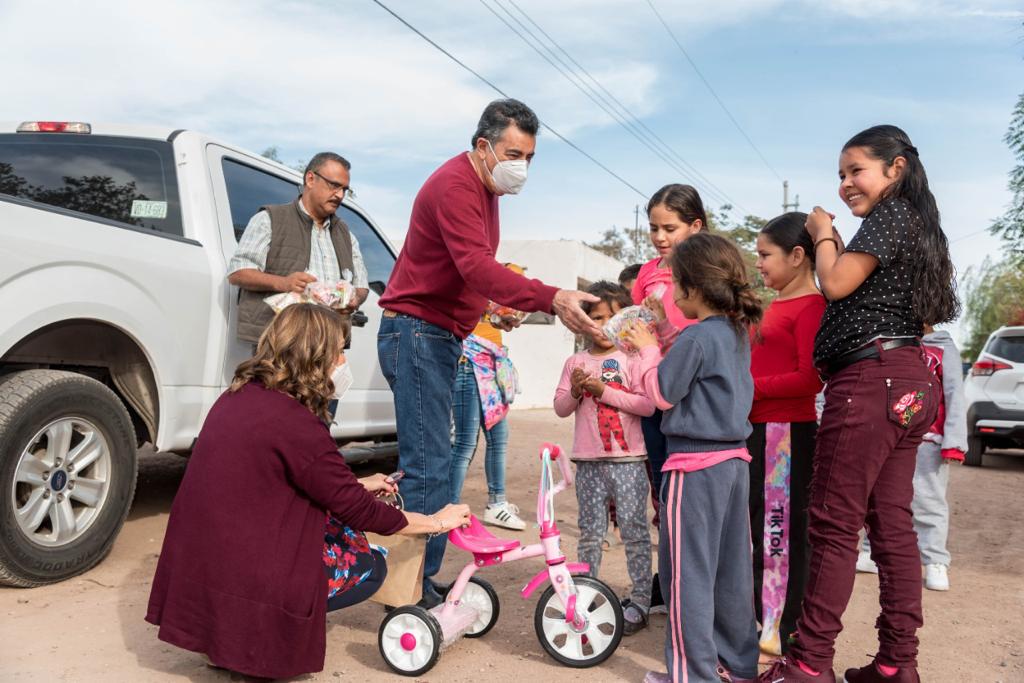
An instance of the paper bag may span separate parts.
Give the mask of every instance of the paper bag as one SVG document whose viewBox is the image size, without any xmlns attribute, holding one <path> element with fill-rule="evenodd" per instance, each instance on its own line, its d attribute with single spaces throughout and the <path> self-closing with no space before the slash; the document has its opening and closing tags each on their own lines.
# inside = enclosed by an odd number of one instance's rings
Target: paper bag
<svg viewBox="0 0 1024 683">
<path fill-rule="evenodd" d="M 380 546 L 387 549 L 387 575 L 380 589 L 368 599 L 378 603 L 395 607 L 415 603 L 421 599 L 426 546 L 426 540 L 421 536 L 411 536 L 399 535 L 383 536 L 368 532 L 366 536 L 370 544 Z"/>
</svg>

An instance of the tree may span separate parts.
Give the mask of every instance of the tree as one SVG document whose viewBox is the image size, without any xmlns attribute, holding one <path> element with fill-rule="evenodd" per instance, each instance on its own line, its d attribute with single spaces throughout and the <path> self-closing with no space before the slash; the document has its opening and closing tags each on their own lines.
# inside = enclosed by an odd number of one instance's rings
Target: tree
<svg viewBox="0 0 1024 683">
<path fill-rule="evenodd" d="M 990 227 L 991 233 L 1002 238 L 1009 248 L 1004 256 L 997 262 L 988 257 L 978 269 L 969 269 L 964 277 L 966 342 L 964 350 L 965 358 L 976 358 L 991 332 L 1004 325 L 1024 325 L 1024 93 L 1018 99 L 1004 140 L 1014 154 L 1018 164 L 1010 171 L 1008 186 L 1012 194 L 1011 202 L 1006 212 Z"/>
<path fill-rule="evenodd" d="M 1024 325 L 1024 271 L 1016 259 L 1004 258 L 996 263 L 987 257 L 978 270 L 971 268 L 964 274 L 965 308 L 964 321 L 967 331 L 967 337 L 963 352 L 964 359 L 975 359 L 991 332 L 1002 326 L 1013 325 Z"/>
<path fill-rule="evenodd" d="M 602 233 L 600 240 L 594 243 L 586 243 L 590 247 L 624 263 L 643 263 L 656 256 L 656 251 L 647 236 L 646 229 L 640 234 L 632 228 L 621 228 L 613 225 Z"/>
<path fill-rule="evenodd" d="M 63 187 L 49 189 L 31 188 L 29 198 L 39 202 L 135 225 L 143 225 L 143 219 L 130 216 L 133 200 L 148 200 L 147 196 L 139 192 L 134 181 L 121 184 L 109 176 L 101 175 L 76 177 L 63 176 Z"/>
<path fill-rule="evenodd" d="M 1019 98 L 1011 116 L 1010 124 L 1003 139 L 1013 152 L 1018 164 L 1010 171 L 1008 187 L 1012 194 L 1011 204 L 1007 210 L 991 227 L 991 232 L 1000 237 L 1009 245 L 1012 258 L 1020 264 L 1024 259 L 1024 93 Z"/>
<path fill-rule="evenodd" d="M 309 162 L 299 159 L 292 164 L 287 164 L 280 156 L 280 148 L 275 144 L 264 149 L 260 154 L 263 157 L 275 162 L 288 166 L 288 167 L 301 172 L 305 170 L 306 164 Z"/>
</svg>

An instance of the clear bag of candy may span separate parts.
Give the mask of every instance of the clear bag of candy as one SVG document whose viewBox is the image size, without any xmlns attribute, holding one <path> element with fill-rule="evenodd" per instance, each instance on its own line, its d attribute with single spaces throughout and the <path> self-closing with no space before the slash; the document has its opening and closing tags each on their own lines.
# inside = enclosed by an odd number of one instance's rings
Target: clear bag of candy
<svg viewBox="0 0 1024 683">
<path fill-rule="evenodd" d="M 264 301 L 277 313 L 290 305 L 298 303 L 313 303 L 332 308 L 343 308 L 348 306 L 352 300 L 354 293 L 354 289 L 351 283 L 343 279 L 331 281 L 317 281 L 309 283 L 302 293 L 290 292 L 277 294 L 266 297 Z"/>
<path fill-rule="evenodd" d="M 634 353 L 637 349 L 625 339 L 625 332 L 635 323 L 646 325 L 653 335 L 656 331 L 656 318 L 650 310 L 642 306 L 633 305 L 622 309 L 604 325 L 603 331 L 607 338 L 620 350 L 627 353 Z"/>
<path fill-rule="evenodd" d="M 520 323 L 528 315 L 524 312 L 490 301 L 485 312 L 486 319 L 493 325 L 499 325 L 506 319 L 511 318 Z"/>
</svg>

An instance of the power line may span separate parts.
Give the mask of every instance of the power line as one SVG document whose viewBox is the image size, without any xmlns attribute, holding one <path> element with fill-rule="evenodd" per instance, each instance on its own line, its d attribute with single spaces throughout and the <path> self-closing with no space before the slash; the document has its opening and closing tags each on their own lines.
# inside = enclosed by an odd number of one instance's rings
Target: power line
<svg viewBox="0 0 1024 683">
<path fill-rule="evenodd" d="M 987 232 L 991 229 L 987 227 L 972 232 L 965 235 L 960 236 L 953 239 L 948 239 L 949 244 L 955 243 L 983 233 Z"/>
<path fill-rule="evenodd" d="M 412 31 L 454 62 L 504 97 L 511 97 L 492 82 L 470 67 L 423 33 L 379 0 L 371 0 Z M 646 199 L 649 195 L 643 192 L 594 157 L 543 121 L 539 121 L 542 125 L 559 139 L 627 187 Z"/>
<path fill-rule="evenodd" d="M 764 164 L 781 183 L 783 178 L 768 161 L 764 155 L 736 119 L 716 92 L 708 80 L 700 70 L 656 8 L 651 0 L 646 0 L 651 9 L 673 41 L 728 117 L 740 133 L 759 157 Z"/>
<path fill-rule="evenodd" d="M 579 70 L 616 104 L 620 110 L 630 117 L 635 125 L 643 129 L 647 135 L 661 145 L 705 184 L 727 203 L 738 206 L 727 194 L 706 177 L 692 164 L 688 162 L 665 141 L 652 130 L 570 54 L 551 36 L 524 10 L 513 0 L 507 1 L 521 14 Z"/>
<path fill-rule="evenodd" d="M 558 55 L 524 24 L 497 0 L 493 2 L 514 21 L 539 45 L 549 54 L 560 63 L 561 67 L 555 64 L 519 31 L 493 10 L 484 0 L 479 0 L 483 5 L 572 84 L 608 114 L 671 168 L 685 177 L 691 175 L 700 179 L 693 184 L 703 184 L 705 193 L 721 204 L 740 206 L 684 158 L 645 124 L 624 104 L 570 54 L 525 11 L 513 0 L 507 0 L 539 33 L 571 62 L 572 66 Z M 589 84 L 578 74 L 577 70 L 586 76 L 594 85 Z"/>
<path fill-rule="evenodd" d="M 513 32 L 530 47 L 542 58 L 596 105 L 621 125 L 638 140 L 678 172 L 685 173 L 681 168 L 672 165 L 672 161 L 656 148 L 648 143 L 632 129 L 628 125 L 620 116 L 597 97 L 583 87 L 568 73 L 564 70 L 529 40 L 514 26 L 483 0 L 479 0 L 481 4 L 509 29 Z M 520 21 L 499 4 L 494 3 L 525 30 L 530 32 Z M 558 60 L 557 56 L 541 43 L 543 47 Z M 531 32 L 531 38 L 540 43 Z"/>
</svg>

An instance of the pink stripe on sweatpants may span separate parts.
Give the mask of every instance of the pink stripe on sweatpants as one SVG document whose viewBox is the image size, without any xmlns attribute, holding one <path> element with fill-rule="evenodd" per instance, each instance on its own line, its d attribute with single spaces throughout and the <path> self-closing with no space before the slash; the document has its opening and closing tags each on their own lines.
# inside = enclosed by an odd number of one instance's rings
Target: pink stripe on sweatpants
<svg viewBox="0 0 1024 683">
<path fill-rule="evenodd" d="M 667 511 L 669 544 L 672 568 L 670 606 L 672 616 L 671 625 L 673 648 L 676 655 L 673 659 L 673 668 L 669 673 L 674 683 L 687 683 L 688 679 L 681 613 L 682 591 L 681 565 L 682 561 L 682 541 L 680 535 L 682 527 L 682 503 L 681 498 L 684 474 L 681 470 L 669 472 L 669 485 L 666 503 Z"/>
</svg>

